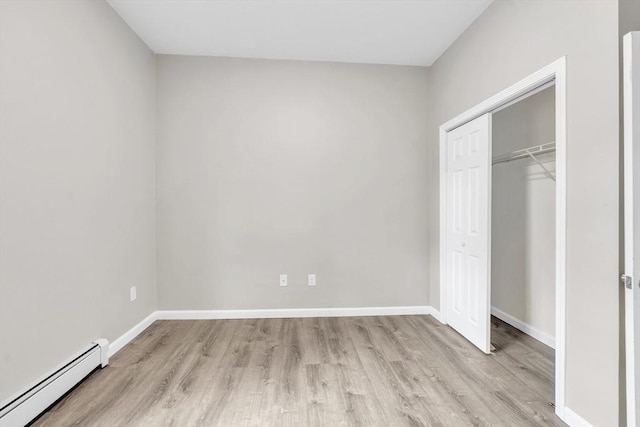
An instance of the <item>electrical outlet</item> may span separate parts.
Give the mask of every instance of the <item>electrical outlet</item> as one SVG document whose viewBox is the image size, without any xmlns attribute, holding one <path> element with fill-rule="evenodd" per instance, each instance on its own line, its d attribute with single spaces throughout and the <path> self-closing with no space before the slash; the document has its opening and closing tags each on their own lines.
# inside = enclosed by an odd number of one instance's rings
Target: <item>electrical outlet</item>
<svg viewBox="0 0 640 427">
<path fill-rule="evenodd" d="M 287 285 L 287 275 L 285 274 L 281 274 L 280 277 L 280 286 L 282 287 L 286 287 Z"/>
<path fill-rule="evenodd" d="M 308 277 L 308 286 L 316 286 L 316 275 L 314 274 L 309 274 Z"/>
<path fill-rule="evenodd" d="M 130 301 L 132 302 L 136 300 L 137 296 L 137 290 L 135 286 L 130 288 Z"/>
</svg>

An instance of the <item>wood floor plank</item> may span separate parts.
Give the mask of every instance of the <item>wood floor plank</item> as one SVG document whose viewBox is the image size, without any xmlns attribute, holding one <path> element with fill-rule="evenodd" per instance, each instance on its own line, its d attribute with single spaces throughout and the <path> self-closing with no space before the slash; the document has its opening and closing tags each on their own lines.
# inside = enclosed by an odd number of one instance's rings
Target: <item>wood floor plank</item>
<svg viewBox="0 0 640 427">
<path fill-rule="evenodd" d="M 563 426 L 554 414 L 553 399 L 554 351 L 497 319 L 492 319 L 492 340 L 497 350 L 491 355 L 483 354 L 452 329 L 427 316 L 276 319 L 157 321 L 112 358 L 108 367 L 98 370 L 34 422 L 34 426 L 354 426 Z"/>
</svg>

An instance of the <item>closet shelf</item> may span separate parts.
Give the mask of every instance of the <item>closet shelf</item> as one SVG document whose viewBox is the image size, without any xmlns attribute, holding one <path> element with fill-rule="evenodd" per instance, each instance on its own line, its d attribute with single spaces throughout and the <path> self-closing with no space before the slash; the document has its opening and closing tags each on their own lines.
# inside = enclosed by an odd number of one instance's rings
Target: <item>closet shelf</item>
<svg viewBox="0 0 640 427">
<path fill-rule="evenodd" d="M 542 168 L 547 176 L 555 182 L 555 177 L 538 159 L 536 155 L 552 152 L 556 150 L 556 146 L 555 141 L 543 144 L 534 146 L 518 150 L 493 158 L 492 165 L 508 162 L 525 158 L 531 158 Z"/>
</svg>

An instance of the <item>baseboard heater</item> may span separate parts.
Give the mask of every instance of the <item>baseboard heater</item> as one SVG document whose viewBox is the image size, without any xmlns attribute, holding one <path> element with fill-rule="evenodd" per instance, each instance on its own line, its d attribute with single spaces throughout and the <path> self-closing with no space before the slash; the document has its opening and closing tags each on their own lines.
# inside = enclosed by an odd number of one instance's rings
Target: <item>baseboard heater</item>
<svg viewBox="0 0 640 427">
<path fill-rule="evenodd" d="M 105 367 L 108 363 L 108 352 L 109 348 L 107 339 L 99 339 L 83 350 L 77 355 L 64 362 L 55 370 L 15 397 L 3 402 L 0 408 L 0 427 L 22 427 L 33 420 L 94 370 L 98 367 Z"/>
</svg>

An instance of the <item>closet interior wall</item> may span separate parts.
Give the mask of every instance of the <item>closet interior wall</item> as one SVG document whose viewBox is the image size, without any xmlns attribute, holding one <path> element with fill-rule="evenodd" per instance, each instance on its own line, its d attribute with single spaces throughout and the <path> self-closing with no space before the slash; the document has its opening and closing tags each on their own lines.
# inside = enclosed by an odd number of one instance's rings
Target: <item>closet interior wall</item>
<svg viewBox="0 0 640 427">
<path fill-rule="evenodd" d="M 497 164 L 492 167 L 492 307 L 551 337 L 555 335 L 555 183 L 534 160 L 528 158 Z M 492 149 L 494 158 L 510 152 L 555 141 L 555 87 L 552 86 L 494 114 L 492 129 Z M 551 173 L 555 173 L 555 151 L 535 156 Z"/>
</svg>

